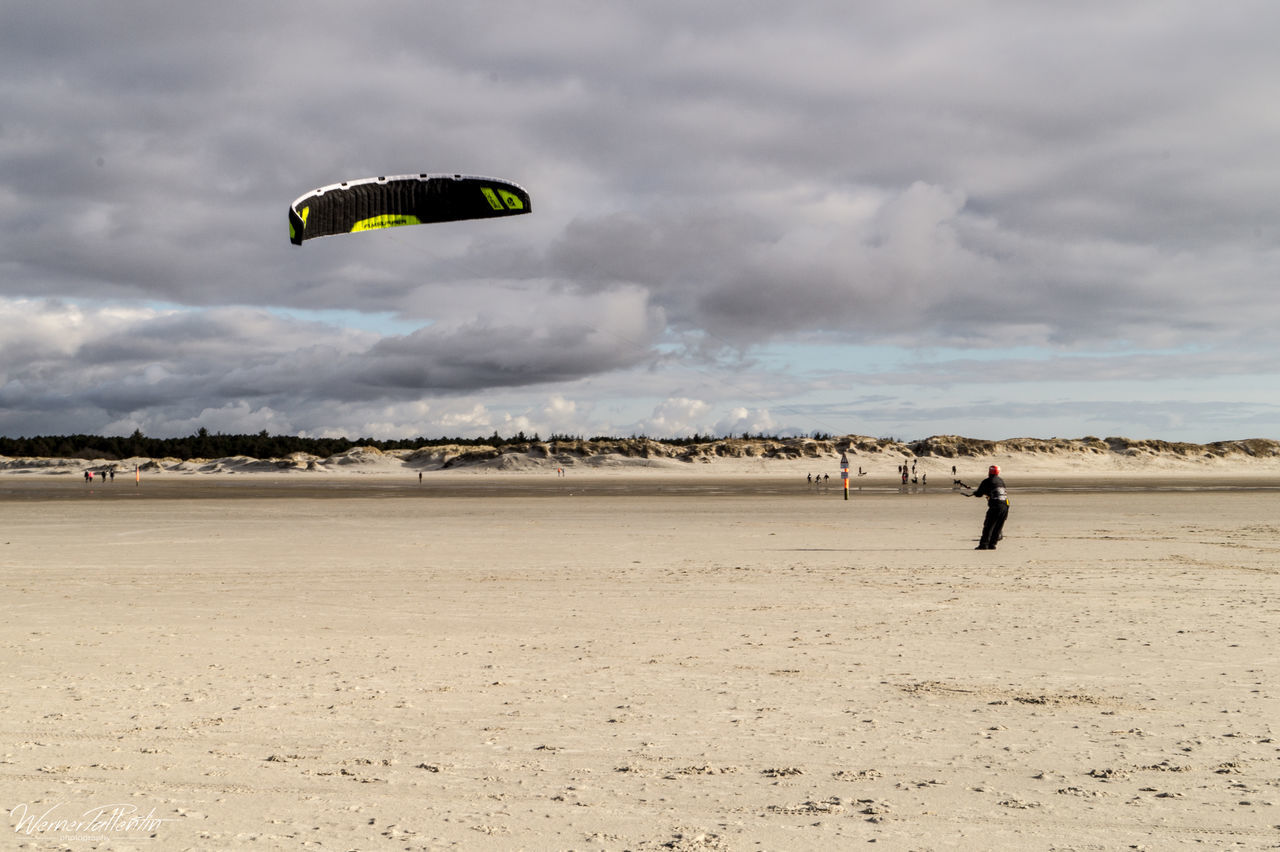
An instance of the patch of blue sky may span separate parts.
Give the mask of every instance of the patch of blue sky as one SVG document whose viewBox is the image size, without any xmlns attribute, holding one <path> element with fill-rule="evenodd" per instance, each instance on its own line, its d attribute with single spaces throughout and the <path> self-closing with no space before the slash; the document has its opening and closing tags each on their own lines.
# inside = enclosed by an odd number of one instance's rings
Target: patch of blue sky
<svg viewBox="0 0 1280 852">
<path fill-rule="evenodd" d="M 366 312 L 342 309 L 303 309 L 297 308 L 248 305 L 233 306 L 247 311 L 261 311 L 283 319 L 322 324 L 340 328 L 371 332 L 386 336 L 406 335 L 431 324 L 430 320 L 406 319 L 393 312 Z M 78 299 L 74 302 L 87 310 L 102 310 L 132 308 L 163 314 L 201 312 L 208 308 L 156 300 L 139 301 L 112 299 Z"/>
<path fill-rule="evenodd" d="M 1118 349 L 1064 352 L 1050 348 L 1025 346 L 994 349 L 943 347 L 910 347 L 884 344 L 869 345 L 787 343 L 766 345 L 751 351 L 750 358 L 764 368 L 784 372 L 828 373 L 834 370 L 856 370 L 860 372 L 897 372 L 922 366 L 961 362 L 1003 363 L 1016 362 L 1049 362 L 1057 360 L 1068 360 L 1185 355 L 1205 351 L 1208 347 L 1194 344 L 1164 349 Z"/>
<path fill-rule="evenodd" d="M 995 361 L 1011 358 L 1046 358 L 1050 356 L 1045 351 L 1030 348 L 997 350 L 971 350 L 907 347 L 883 344 L 872 345 L 788 343 L 784 344 L 770 344 L 751 351 L 750 357 L 766 369 L 788 372 L 827 373 L 834 371 L 853 370 L 860 372 L 887 372 L 904 370 L 923 363 L 936 363 L 957 360 L 985 360 Z"/>
<path fill-rule="evenodd" d="M 306 309 L 275 307 L 263 309 L 279 317 L 307 322 L 314 322 L 341 328 L 372 332 L 388 337 L 407 335 L 432 323 L 419 319 L 410 320 L 401 317 L 393 312 L 363 312 L 354 310 L 334 309 Z"/>
</svg>

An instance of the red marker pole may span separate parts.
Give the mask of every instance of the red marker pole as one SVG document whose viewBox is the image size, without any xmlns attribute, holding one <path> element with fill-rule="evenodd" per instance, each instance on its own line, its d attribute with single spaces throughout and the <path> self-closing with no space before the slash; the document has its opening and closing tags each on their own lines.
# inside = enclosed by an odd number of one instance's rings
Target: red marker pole
<svg viewBox="0 0 1280 852">
<path fill-rule="evenodd" d="M 846 453 L 842 453 L 840 459 L 844 498 L 847 502 L 849 498 L 849 464 Z"/>
</svg>

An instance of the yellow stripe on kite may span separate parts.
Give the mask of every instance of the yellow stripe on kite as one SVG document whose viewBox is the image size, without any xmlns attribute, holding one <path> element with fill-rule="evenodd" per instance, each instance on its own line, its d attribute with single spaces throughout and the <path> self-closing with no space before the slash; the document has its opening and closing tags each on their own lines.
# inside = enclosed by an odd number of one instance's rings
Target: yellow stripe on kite
<svg viewBox="0 0 1280 852">
<path fill-rule="evenodd" d="M 409 225 L 423 224 L 417 217 L 409 215 L 397 215 L 381 215 L 357 221 L 349 231 L 353 233 L 371 230 Z"/>
</svg>

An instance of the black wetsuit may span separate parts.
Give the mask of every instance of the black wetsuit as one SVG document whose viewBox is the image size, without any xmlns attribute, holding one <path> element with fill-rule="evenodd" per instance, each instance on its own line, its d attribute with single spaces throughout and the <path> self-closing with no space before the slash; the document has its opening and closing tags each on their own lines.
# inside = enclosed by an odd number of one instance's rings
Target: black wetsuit
<svg viewBox="0 0 1280 852">
<path fill-rule="evenodd" d="M 1002 530 L 1008 515 L 1009 505 L 1005 483 L 999 475 L 989 475 L 973 492 L 973 497 L 987 497 L 988 507 L 979 544 L 977 549 L 995 549 L 997 543 L 1001 538 Z"/>
</svg>

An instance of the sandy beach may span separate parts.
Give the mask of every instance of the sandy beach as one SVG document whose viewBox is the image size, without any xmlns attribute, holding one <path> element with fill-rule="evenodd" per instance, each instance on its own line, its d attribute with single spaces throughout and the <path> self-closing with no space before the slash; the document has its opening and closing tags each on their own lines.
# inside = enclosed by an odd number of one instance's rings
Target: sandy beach
<svg viewBox="0 0 1280 852">
<path fill-rule="evenodd" d="M 839 487 L 811 488 L 797 468 L 775 475 L 482 475 L 345 478 L 245 476 L 175 477 L 87 486 L 68 477 L 0 476 L 3 691 L 0 706 L 6 849 L 275 849 L 782 850 L 862 847 L 894 850 L 1280 848 L 1280 658 L 1280 477 L 1195 472 L 1103 479 L 1008 475 L 1014 501 L 1005 540 L 995 552 L 973 552 L 983 509 L 936 474 L 930 487 L 900 489 L 884 477 L 843 498 Z"/>
</svg>

